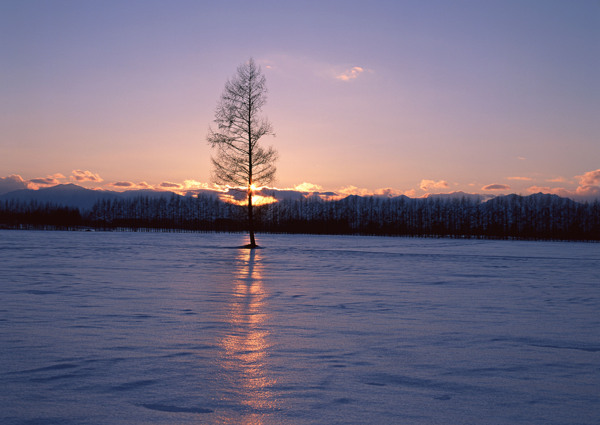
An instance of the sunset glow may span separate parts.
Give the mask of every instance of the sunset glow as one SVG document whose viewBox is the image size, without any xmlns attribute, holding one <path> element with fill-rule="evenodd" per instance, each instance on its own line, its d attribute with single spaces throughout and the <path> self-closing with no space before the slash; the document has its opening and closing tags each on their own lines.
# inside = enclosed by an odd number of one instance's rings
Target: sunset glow
<svg viewBox="0 0 600 425">
<path fill-rule="evenodd" d="M 600 417 L 600 315 L 600 0 L 314 0 L 292 1 L 270 0 L 0 0 L 0 365 L 0 425 L 33 423 L 284 425 L 323 424 L 594 424 Z"/>
<path fill-rule="evenodd" d="M 277 202 L 277 198 L 265 196 L 257 195 L 252 195 L 252 205 L 257 206 L 264 205 L 272 203 Z M 233 195 L 224 193 L 224 194 L 219 195 L 219 198 L 224 201 L 229 203 L 238 205 L 242 206 L 246 206 L 248 203 L 247 196 L 243 199 L 236 199 Z"/>
<path fill-rule="evenodd" d="M 0 11 L 0 59 L 5 66 L 0 83 L 0 192 L 72 183 L 96 190 L 164 190 L 188 196 L 211 190 L 228 197 L 228 190 L 211 184 L 211 150 L 206 141 L 206 130 L 214 121 L 215 101 L 237 65 L 252 56 L 267 78 L 268 96 L 263 112 L 273 124 L 276 137 L 268 140 L 279 153 L 275 187 L 330 198 L 349 194 L 424 197 L 434 194 L 461 192 L 488 195 L 554 193 L 585 201 L 600 196 L 600 184 L 594 177 L 599 169 L 600 91 L 596 78 L 600 71 L 600 5 L 596 2 L 550 2 L 490 1 L 467 5 L 435 0 L 425 5 L 419 1 L 354 3 L 340 2 L 277 3 L 277 8 L 234 0 L 226 6 L 194 2 L 139 2 L 132 8 L 113 1 L 52 3 L 37 1 L 4 3 Z M 240 40 L 239 25 L 250 13 L 256 21 Z M 255 195 L 256 205 L 273 202 L 275 198 Z"/>
</svg>

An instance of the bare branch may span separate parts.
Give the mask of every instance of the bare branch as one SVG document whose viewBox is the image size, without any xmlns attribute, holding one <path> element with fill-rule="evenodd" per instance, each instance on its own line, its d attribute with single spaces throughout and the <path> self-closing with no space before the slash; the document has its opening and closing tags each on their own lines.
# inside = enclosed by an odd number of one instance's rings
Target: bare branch
<svg viewBox="0 0 600 425">
<path fill-rule="evenodd" d="M 225 88 L 216 108 L 214 121 L 217 129 L 210 128 L 207 137 L 207 141 L 211 147 L 217 149 L 217 155 L 212 158 L 213 168 L 213 177 L 216 182 L 222 184 L 231 184 L 241 186 L 248 186 L 252 183 L 259 185 L 269 183 L 273 180 L 276 168 L 273 164 L 277 158 L 277 154 L 271 146 L 266 150 L 258 144 L 262 137 L 269 135 L 274 135 L 272 125 L 267 118 L 260 116 L 261 109 L 266 103 L 267 95 L 266 78 L 251 58 L 249 61 L 239 66 L 236 74 L 226 82 Z"/>
</svg>

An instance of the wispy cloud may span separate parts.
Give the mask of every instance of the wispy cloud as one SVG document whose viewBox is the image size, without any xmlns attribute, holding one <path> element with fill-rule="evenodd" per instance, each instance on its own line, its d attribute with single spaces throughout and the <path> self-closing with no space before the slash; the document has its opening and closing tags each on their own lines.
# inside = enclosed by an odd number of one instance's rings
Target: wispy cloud
<svg viewBox="0 0 600 425">
<path fill-rule="evenodd" d="M 355 67 L 350 68 L 335 76 L 336 79 L 347 82 L 355 79 L 359 77 L 365 70 L 364 68 L 357 66 L 353 66 Z"/>
<path fill-rule="evenodd" d="M 183 185 L 178 183 L 168 182 L 162 182 L 159 186 L 160 188 L 169 189 L 176 189 L 178 190 L 183 188 Z"/>
<path fill-rule="evenodd" d="M 51 177 L 46 177 L 44 178 L 34 178 L 30 180 L 30 182 L 36 185 L 41 186 L 51 186 L 60 184 L 59 180 L 56 179 Z"/>
<path fill-rule="evenodd" d="M 118 181 L 120 182 L 109 183 L 108 187 L 109 186 L 111 186 L 119 188 L 131 188 L 135 186 L 135 183 L 126 181 Z"/>
<path fill-rule="evenodd" d="M 448 188 L 449 186 L 448 182 L 444 180 L 438 180 L 438 181 L 426 179 L 422 179 L 419 186 L 421 190 L 426 191 L 432 190 L 443 189 Z"/>
<path fill-rule="evenodd" d="M 510 188 L 510 186 L 502 184 L 488 184 L 490 185 L 483 186 L 481 189 L 485 191 L 498 190 L 509 190 Z"/>
<path fill-rule="evenodd" d="M 534 180 L 533 179 L 529 177 L 515 176 L 513 177 L 507 177 L 508 180 L 528 181 Z"/>
<path fill-rule="evenodd" d="M 147 190 L 170 191 L 182 195 L 215 192 L 226 192 L 229 188 L 202 182 L 192 179 L 187 179 L 180 183 L 179 182 L 165 181 L 157 185 L 153 185 L 143 181 L 137 183 L 130 181 L 117 181 L 104 184 L 103 187 L 112 190 L 122 191 L 131 190 Z"/>
<path fill-rule="evenodd" d="M 272 54 L 268 57 L 260 58 L 257 61 L 263 68 L 273 75 L 277 75 L 304 79 L 309 78 L 316 78 L 320 80 L 334 80 L 347 83 L 363 78 L 368 74 L 374 73 L 374 70 L 363 66 L 342 64 L 319 60 L 310 56 L 286 54 Z"/>
<path fill-rule="evenodd" d="M 79 182 L 85 182 L 87 181 L 99 183 L 103 181 L 105 181 L 97 174 L 95 174 L 90 171 L 86 170 L 73 170 L 70 179 Z"/>
<path fill-rule="evenodd" d="M 130 181 L 118 181 L 116 182 L 108 183 L 106 186 L 112 189 L 121 190 L 129 190 L 150 189 L 154 189 L 153 187 L 144 181 L 139 183 L 135 183 Z"/>
</svg>

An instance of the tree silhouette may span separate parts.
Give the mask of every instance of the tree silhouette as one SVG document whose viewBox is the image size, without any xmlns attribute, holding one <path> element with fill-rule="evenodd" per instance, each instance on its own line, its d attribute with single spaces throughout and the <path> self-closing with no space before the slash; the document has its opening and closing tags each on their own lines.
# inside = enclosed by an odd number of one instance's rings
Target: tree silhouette
<svg viewBox="0 0 600 425">
<path fill-rule="evenodd" d="M 246 188 L 247 192 L 248 228 L 250 239 L 249 249 L 257 246 L 255 241 L 252 197 L 255 187 L 265 185 L 273 181 L 276 170 L 274 163 L 277 158 L 277 153 L 272 147 L 264 148 L 257 143 L 264 135 L 274 135 L 271 123 L 259 114 L 265 104 L 267 92 L 265 76 L 251 57 L 249 61 L 239 66 L 236 75 L 227 82 L 216 109 L 214 122 L 217 126 L 216 130 L 210 128 L 207 139 L 212 148 L 216 148 L 216 156 L 212 156 L 213 172 L 213 179 L 217 184 L 230 185 Z"/>
</svg>

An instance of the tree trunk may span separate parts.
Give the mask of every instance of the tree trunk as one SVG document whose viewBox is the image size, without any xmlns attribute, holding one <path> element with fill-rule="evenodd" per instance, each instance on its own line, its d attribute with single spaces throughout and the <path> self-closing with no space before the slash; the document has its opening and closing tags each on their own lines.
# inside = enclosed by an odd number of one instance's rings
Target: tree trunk
<svg viewBox="0 0 600 425">
<path fill-rule="evenodd" d="M 250 239 L 250 243 L 248 247 L 253 250 L 256 246 L 254 231 L 253 208 L 252 202 L 253 190 L 253 156 L 252 133 L 252 92 L 250 89 L 248 99 L 248 126 L 247 130 L 248 144 L 248 227 Z"/>
<path fill-rule="evenodd" d="M 250 243 L 246 246 L 251 249 L 258 247 L 257 246 L 255 240 L 254 230 L 253 207 L 252 202 L 252 198 L 253 192 L 251 188 L 249 188 L 248 193 L 248 227 L 250 239 Z"/>
</svg>

